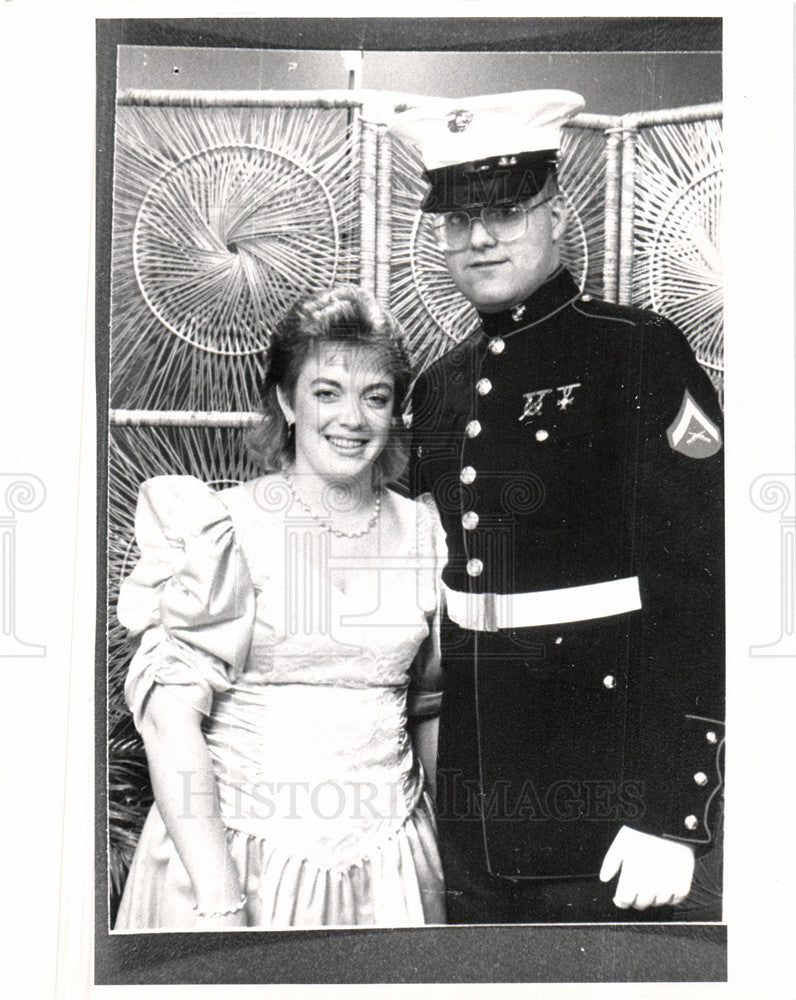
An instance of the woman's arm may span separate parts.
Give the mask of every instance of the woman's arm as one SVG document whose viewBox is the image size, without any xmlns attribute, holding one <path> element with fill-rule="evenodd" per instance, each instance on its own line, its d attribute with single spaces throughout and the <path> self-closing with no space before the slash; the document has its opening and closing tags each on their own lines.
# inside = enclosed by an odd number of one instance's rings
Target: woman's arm
<svg viewBox="0 0 796 1000">
<path fill-rule="evenodd" d="M 244 910 L 214 918 L 203 917 L 199 914 L 225 913 L 240 906 L 242 888 L 237 868 L 227 849 L 226 829 L 221 820 L 217 788 L 209 753 L 201 729 L 201 714 L 171 694 L 166 686 L 155 684 L 148 696 L 141 720 L 141 734 L 144 741 L 155 799 L 165 824 L 191 880 L 198 912 L 197 923 L 227 926 L 244 926 L 246 922 Z"/>
<path fill-rule="evenodd" d="M 420 759 L 426 778 L 426 783 L 433 798 L 436 794 L 436 766 L 439 719 L 438 714 L 430 717 L 414 718 L 409 725 L 415 751 Z"/>
</svg>

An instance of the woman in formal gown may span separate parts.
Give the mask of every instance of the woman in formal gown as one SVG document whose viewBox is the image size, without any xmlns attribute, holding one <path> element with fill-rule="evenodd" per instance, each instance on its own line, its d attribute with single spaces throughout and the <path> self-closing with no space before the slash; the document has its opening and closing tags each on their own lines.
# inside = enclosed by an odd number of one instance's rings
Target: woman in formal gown
<svg viewBox="0 0 796 1000">
<path fill-rule="evenodd" d="M 142 485 L 136 516 L 136 536 L 142 557 L 120 591 L 118 618 L 139 640 L 124 691 L 146 749 L 155 799 L 136 850 L 117 917 L 116 929 L 217 929 L 234 927 L 401 926 L 444 922 L 443 886 L 428 779 L 434 777 L 435 715 L 439 698 L 439 576 L 446 552 L 434 510 L 404 498 L 386 485 L 400 473 L 405 456 L 400 412 L 411 378 L 397 323 L 370 296 L 354 286 L 342 286 L 296 302 L 278 327 L 270 345 L 258 447 L 267 474 L 251 482 L 215 493 L 193 477 L 161 476 Z"/>
</svg>

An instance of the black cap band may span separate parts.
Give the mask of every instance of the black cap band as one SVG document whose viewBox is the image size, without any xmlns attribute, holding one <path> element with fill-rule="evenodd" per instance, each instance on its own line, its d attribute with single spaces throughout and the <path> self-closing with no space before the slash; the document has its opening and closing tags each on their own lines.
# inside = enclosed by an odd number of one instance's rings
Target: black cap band
<svg viewBox="0 0 796 1000">
<path fill-rule="evenodd" d="M 549 176 L 555 173 L 559 151 L 552 149 L 504 155 L 434 169 L 425 172 L 424 176 L 431 186 L 421 206 L 423 211 L 433 213 L 472 209 L 527 200 L 541 192 Z"/>
</svg>

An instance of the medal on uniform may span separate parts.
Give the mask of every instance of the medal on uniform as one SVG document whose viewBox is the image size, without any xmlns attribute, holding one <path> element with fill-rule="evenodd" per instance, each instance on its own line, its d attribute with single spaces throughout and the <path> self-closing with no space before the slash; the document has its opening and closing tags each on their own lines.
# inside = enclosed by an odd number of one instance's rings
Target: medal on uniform
<svg viewBox="0 0 796 1000">
<path fill-rule="evenodd" d="M 525 401 L 525 406 L 523 411 L 519 418 L 519 422 L 537 416 L 541 412 L 545 397 L 553 391 L 552 389 L 545 389 L 523 394 Z"/>
<path fill-rule="evenodd" d="M 573 403 L 573 398 L 574 390 L 580 387 L 582 383 L 574 383 L 567 385 L 558 387 L 557 392 L 561 394 L 556 403 L 559 410 L 564 411 Z"/>
</svg>

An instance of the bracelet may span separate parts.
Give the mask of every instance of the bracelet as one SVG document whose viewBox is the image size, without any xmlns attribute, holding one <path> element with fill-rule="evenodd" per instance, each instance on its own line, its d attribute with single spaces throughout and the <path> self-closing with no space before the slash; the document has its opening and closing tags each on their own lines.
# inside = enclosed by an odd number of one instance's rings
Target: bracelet
<svg viewBox="0 0 796 1000">
<path fill-rule="evenodd" d="M 211 918 L 217 918 L 235 914 L 239 912 L 246 906 L 247 900 L 247 893 L 241 892 L 239 901 L 235 906 L 223 911 L 217 911 L 209 912 L 198 909 L 198 904 L 194 904 L 193 909 L 195 910 L 198 917 Z"/>
</svg>

